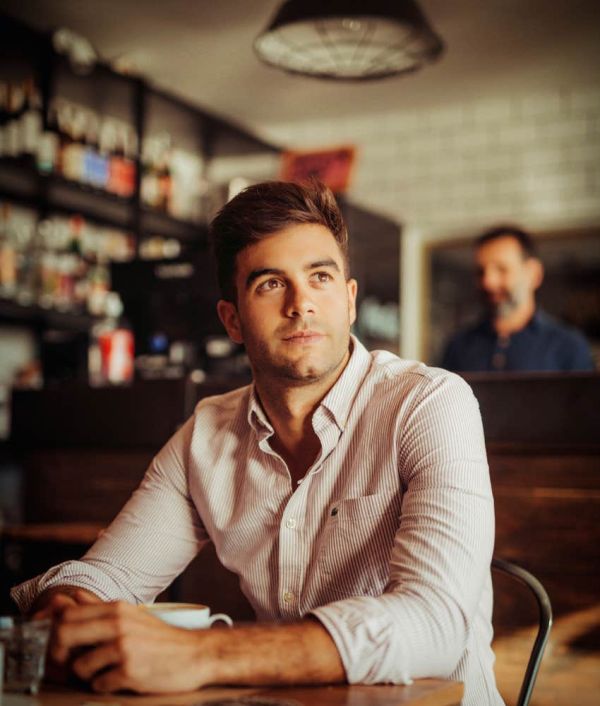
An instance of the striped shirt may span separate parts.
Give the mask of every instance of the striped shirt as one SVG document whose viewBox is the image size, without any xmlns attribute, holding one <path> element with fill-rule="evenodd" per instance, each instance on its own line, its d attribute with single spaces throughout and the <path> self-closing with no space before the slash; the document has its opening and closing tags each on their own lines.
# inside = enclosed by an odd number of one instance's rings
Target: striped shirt
<svg viewBox="0 0 600 706">
<path fill-rule="evenodd" d="M 314 413 L 312 423 L 322 449 L 304 477 L 293 487 L 287 465 L 269 444 L 274 432 L 251 386 L 200 401 L 193 415 L 156 456 L 135 494 L 82 560 L 65 563 L 12 590 L 21 608 L 25 610 L 40 590 L 64 583 L 87 588 L 106 600 L 152 601 L 187 565 L 207 541 L 213 541 L 221 563 L 240 577 L 241 587 L 261 621 L 295 621 L 310 613 L 321 621 L 336 643 L 350 683 L 406 683 L 415 678 L 444 677 L 465 682 L 464 706 L 501 706 L 493 675 L 490 562 L 494 543 L 494 513 L 481 420 L 477 402 L 467 384 L 458 376 L 380 351 L 370 353 L 353 337 L 353 352 L 344 371 Z"/>
</svg>

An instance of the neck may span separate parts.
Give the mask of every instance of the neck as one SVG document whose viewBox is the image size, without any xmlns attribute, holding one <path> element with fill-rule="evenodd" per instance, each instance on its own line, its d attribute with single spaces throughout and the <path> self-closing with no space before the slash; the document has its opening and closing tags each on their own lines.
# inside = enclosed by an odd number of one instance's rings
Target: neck
<svg viewBox="0 0 600 706">
<path fill-rule="evenodd" d="M 529 322 L 532 318 L 535 312 L 535 301 L 531 299 L 516 309 L 512 311 L 507 315 L 500 317 L 496 317 L 493 321 L 493 326 L 498 336 L 503 337 L 507 337 L 523 329 Z"/>
<path fill-rule="evenodd" d="M 312 416 L 322 400 L 335 383 L 346 366 L 348 358 L 346 358 L 337 370 L 325 379 L 304 385 L 290 385 L 284 381 L 263 378 L 255 373 L 255 387 L 263 408 L 275 431 L 275 438 L 271 445 L 285 460 L 293 479 L 301 479 L 315 459 L 320 449 L 320 442 L 312 427 Z"/>
</svg>

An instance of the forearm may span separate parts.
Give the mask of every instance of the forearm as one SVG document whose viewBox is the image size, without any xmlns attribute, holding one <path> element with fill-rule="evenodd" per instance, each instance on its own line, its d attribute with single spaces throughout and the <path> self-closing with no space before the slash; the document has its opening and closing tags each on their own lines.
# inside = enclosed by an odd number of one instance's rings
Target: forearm
<svg viewBox="0 0 600 706">
<path fill-rule="evenodd" d="M 260 625 L 235 628 L 231 630 L 214 630 L 202 635 L 202 648 L 199 655 L 204 684 L 263 685 L 338 683 L 345 681 L 345 673 L 337 648 L 325 628 L 316 620 L 310 619 L 298 623 L 287 625 Z"/>
</svg>

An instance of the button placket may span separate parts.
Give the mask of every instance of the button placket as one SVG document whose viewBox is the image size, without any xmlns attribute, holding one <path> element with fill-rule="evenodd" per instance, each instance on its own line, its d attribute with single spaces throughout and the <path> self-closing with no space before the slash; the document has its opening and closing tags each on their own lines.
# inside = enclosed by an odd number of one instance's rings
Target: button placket
<svg viewBox="0 0 600 706">
<path fill-rule="evenodd" d="M 281 615 L 288 618 L 299 617 L 299 602 L 302 591 L 302 582 L 305 568 L 303 564 L 305 551 L 302 527 L 306 504 L 306 497 L 309 484 L 304 484 L 292 494 L 284 510 L 280 525 L 279 538 L 279 602 Z"/>
</svg>

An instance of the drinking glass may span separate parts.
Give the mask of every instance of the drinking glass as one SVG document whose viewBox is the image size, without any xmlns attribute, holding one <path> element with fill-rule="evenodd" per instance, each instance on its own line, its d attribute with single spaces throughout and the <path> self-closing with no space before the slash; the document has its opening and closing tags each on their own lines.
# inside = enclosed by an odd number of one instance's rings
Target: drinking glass
<svg viewBox="0 0 600 706">
<path fill-rule="evenodd" d="M 39 690 L 39 686 L 44 674 L 46 652 L 50 631 L 50 620 L 30 620 L 25 618 L 12 616 L 0 617 L 0 640 L 4 653 L 4 690 L 24 693 L 37 694 Z"/>
</svg>

